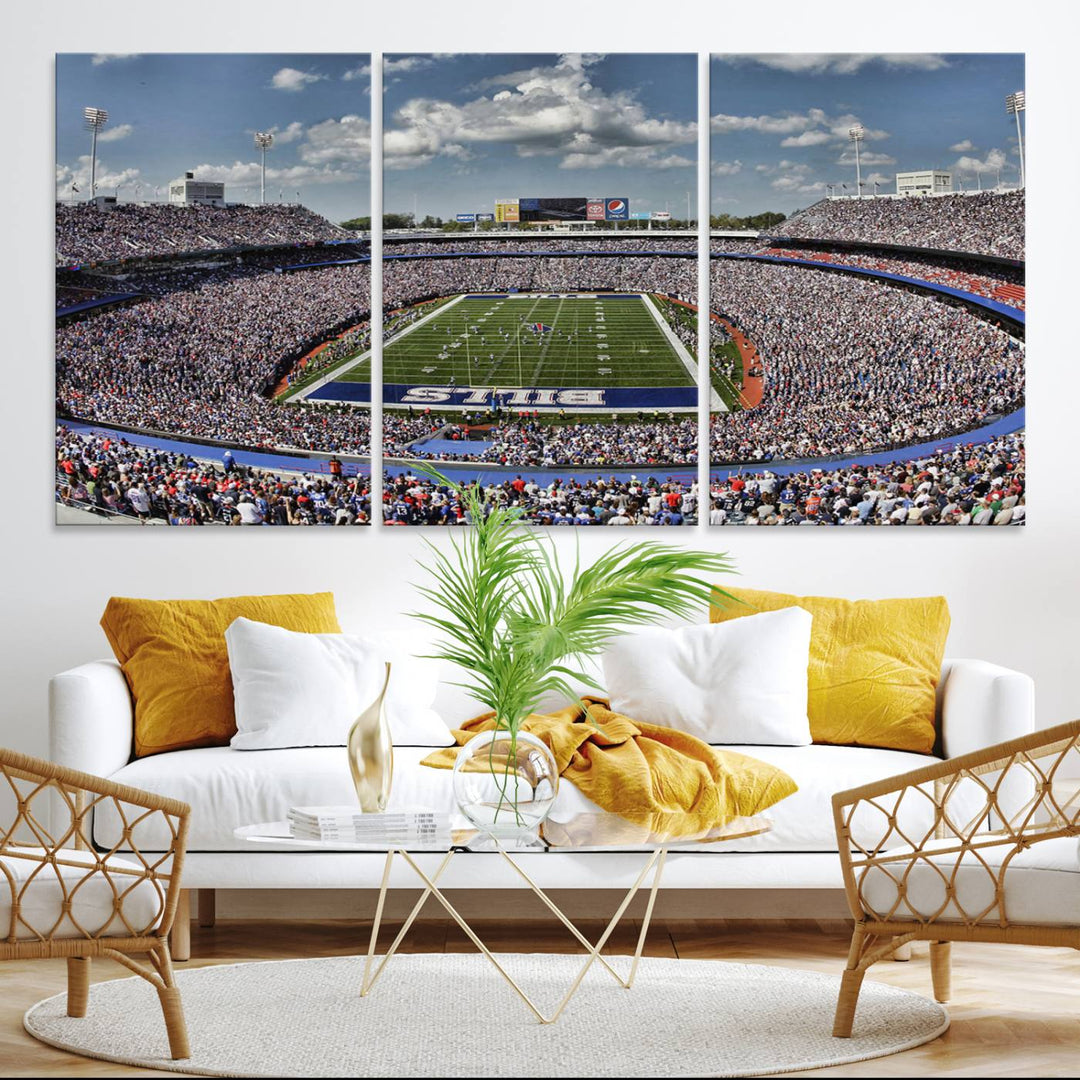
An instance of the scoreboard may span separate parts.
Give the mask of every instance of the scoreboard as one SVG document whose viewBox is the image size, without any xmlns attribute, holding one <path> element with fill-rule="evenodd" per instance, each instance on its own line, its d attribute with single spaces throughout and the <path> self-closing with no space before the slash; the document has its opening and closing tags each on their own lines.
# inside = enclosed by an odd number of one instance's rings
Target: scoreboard
<svg viewBox="0 0 1080 1080">
<path fill-rule="evenodd" d="M 599 198 L 595 197 L 558 197 L 554 198 L 522 197 L 516 200 L 518 219 L 523 222 L 582 221 L 608 221 L 629 220 L 629 199 L 618 197 Z M 496 205 L 496 220 L 514 220 L 499 212 L 500 206 L 505 207 L 508 203 L 501 203 Z"/>
<path fill-rule="evenodd" d="M 586 208 L 588 200 L 584 197 L 563 197 L 561 198 L 519 198 L 519 206 L 520 220 L 526 222 L 553 221 L 586 221 Z"/>
</svg>

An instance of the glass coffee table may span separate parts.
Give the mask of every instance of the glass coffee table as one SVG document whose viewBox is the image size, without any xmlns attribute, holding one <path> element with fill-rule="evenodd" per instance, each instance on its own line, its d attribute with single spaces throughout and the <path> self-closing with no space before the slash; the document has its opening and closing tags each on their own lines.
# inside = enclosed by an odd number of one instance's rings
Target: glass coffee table
<svg viewBox="0 0 1080 1080">
<path fill-rule="evenodd" d="M 477 948 L 513 988 L 541 1023 L 553 1023 L 558 1019 L 596 961 L 626 990 L 632 987 L 650 925 L 668 851 L 708 852 L 721 843 L 765 833 L 771 828 L 771 820 L 761 816 L 733 818 L 723 825 L 706 827 L 682 814 L 656 814 L 630 818 L 600 812 L 579 814 L 562 821 L 547 820 L 537 834 L 514 844 L 474 829 L 452 831 L 449 842 L 431 845 L 404 845 L 393 841 L 356 843 L 301 839 L 293 836 L 286 821 L 240 826 L 233 835 L 246 841 L 323 852 L 384 853 L 386 857 L 363 971 L 361 997 L 370 993 L 429 898 L 434 897 Z M 587 957 L 555 1011 L 546 1016 L 506 970 L 437 885 L 442 876 L 455 857 L 500 856 L 585 949 Z M 597 942 L 593 945 L 515 859 L 514 854 L 542 855 L 561 852 L 641 852 L 643 865 Z M 376 950 L 394 859 L 400 859 L 417 875 L 422 893 L 385 954 L 378 956 Z M 627 978 L 622 977 L 601 953 L 635 896 L 644 887 L 648 888 L 647 905 Z M 433 873 L 425 872 L 414 856 L 436 853 L 444 856 Z"/>
</svg>

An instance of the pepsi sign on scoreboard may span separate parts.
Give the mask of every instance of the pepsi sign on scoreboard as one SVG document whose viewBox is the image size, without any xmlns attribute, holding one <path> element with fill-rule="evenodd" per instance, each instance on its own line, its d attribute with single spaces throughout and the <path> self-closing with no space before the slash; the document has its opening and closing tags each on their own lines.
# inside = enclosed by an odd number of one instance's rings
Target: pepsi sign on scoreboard
<svg viewBox="0 0 1080 1080">
<path fill-rule="evenodd" d="M 628 220 L 630 216 L 629 205 L 629 200 L 626 198 L 607 198 L 605 201 L 605 220 Z"/>
</svg>

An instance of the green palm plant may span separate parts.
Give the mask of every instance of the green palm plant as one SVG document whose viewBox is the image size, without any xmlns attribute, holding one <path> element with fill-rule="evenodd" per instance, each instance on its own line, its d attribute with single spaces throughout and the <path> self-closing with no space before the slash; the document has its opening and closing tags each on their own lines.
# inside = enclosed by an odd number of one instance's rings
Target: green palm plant
<svg viewBox="0 0 1080 1080">
<path fill-rule="evenodd" d="M 571 700 L 579 697 L 573 683 L 601 690 L 581 661 L 602 652 L 607 642 L 629 628 L 654 623 L 669 614 L 684 618 L 728 595 L 701 576 L 736 572 L 727 554 L 690 550 L 650 541 L 617 544 L 586 568 L 576 551 L 572 576 L 567 581 L 551 534 L 524 526 L 520 511 L 497 504 L 484 496 L 480 485 L 460 486 L 429 467 L 421 470 L 456 492 L 472 526 L 456 534 L 447 549 L 426 541 L 430 559 L 422 567 L 432 582 L 416 587 L 436 610 L 410 613 L 440 632 L 434 657 L 455 663 L 466 675 L 458 684 L 493 711 L 498 728 L 509 733 L 511 759 L 522 723 L 548 694 L 560 694 Z M 500 798 L 514 806 L 503 785 Z"/>
</svg>

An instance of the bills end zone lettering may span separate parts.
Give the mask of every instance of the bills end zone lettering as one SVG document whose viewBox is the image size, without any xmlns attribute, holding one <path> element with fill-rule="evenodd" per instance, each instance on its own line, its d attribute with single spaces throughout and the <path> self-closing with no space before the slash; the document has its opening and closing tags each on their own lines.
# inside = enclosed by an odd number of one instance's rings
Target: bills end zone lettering
<svg viewBox="0 0 1080 1080">
<path fill-rule="evenodd" d="M 598 388 L 458 387 L 451 385 L 421 385 L 385 383 L 382 388 L 383 402 L 390 406 L 418 406 L 436 409 L 487 408 L 493 404 L 510 409 L 533 408 L 544 410 L 588 411 L 597 409 L 634 410 L 697 411 L 697 386 L 655 387 L 618 387 Z M 333 401 L 363 404 L 371 401 L 371 384 L 335 380 L 312 389 L 306 396 L 307 401 Z"/>
<path fill-rule="evenodd" d="M 465 406 L 487 406 L 494 402 L 505 407 L 516 408 L 527 407 L 578 407 L 595 408 L 604 406 L 607 391 L 601 388 L 591 389 L 519 388 L 503 390 L 499 389 L 469 388 L 456 389 L 443 386 L 412 386 L 406 388 L 398 399 L 401 404 L 440 404 L 453 403 Z"/>
</svg>

